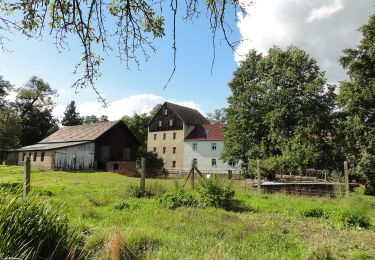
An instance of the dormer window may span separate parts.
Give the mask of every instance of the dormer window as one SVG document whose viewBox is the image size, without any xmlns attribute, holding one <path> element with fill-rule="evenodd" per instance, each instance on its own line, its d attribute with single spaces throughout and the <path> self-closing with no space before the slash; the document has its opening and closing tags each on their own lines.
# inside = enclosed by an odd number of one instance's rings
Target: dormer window
<svg viewBox="0 0 375 260">
<path fill-rule="evenodd" d="M 162 121 L 160 119 L 158 122 L 158 126 L 161 127 L 162 127 Z"/>
<path fill-rule="evenodd" d="M 164 109 L 164 115 L 167 115 L 168 114 L 168 110 L 166 109 Z"/>
<path fill-rule="evenodd" d="M 170 119 L 169 122 L 169 126 L 173 126 L 173 119 Z"/>
</svg>

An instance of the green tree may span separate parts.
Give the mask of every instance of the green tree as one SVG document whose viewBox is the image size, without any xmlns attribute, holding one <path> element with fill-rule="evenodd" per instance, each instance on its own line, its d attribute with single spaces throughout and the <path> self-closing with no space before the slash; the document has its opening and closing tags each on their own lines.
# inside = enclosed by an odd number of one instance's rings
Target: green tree
<svg viewBox="0 0 375 260">
<path fill-rule="evenodd" d="M 65 112 L 64 111 L 64 116 L 61 122 L 62 125 L 65 126 L 71 126 L 78 125 L 82 124 L 82 121 L 80 115 L 76 110 L 76 108 L 75 101 L 71 101 L 67 106 Z"/>
<path fill-rule="evenodd" d="M 136 137 L 140 143 L 139 149 L 138 152 L 138 156 L 146 156 L 147 150 L 147 140 L 148 128 L 148 124 L 150 120 L 150 115 L 146 114 L 147 113 L 139 114 L 136 113 L 132 116 L 124 116 L 122 119 L 127 126 L 130 130 Z"/>
<path fill-rule="evenodd" d="M 0 107 L 3 107 L 6 103 L 5 97 L 8 95 L 8 90 L 9 92 L 12 88 L 12 86 L 9 81 L 4 80 L 2 76 L 0 76 Z"/>
<path fill-rule="evenodd" d="M 21 119 L 21 142 L 22 146 L 34 144 L 40 141 L 59 128 L 57 126 L 57 121 L 52 115 L 52 111 L 54 107 L 54 103 L 52 99 L 57 93 L 53 90 L 48 83 L 37 77 L 33 76 L 25 85 L 26 86 L 17 89 L 17 96 L 14 105 Z"/>
<path fill-rule="evenodd" d="M 30 38 L 40 38 L 47 32 L 54 37 L 58 50 L 64 50 L 67 45 L 67 38 L 77 39 L 82 49 L 83 56 L 78 59 L 76 71 L 81 68 L 83 75 L 75 82 L 74 87 L 93 86 L 94 82 L 101 74 L 99 69 L 103 60 L 102 54 L 106 54 L 113 49 L 118 50 L 118 56 L 128 67 L 134 62 L 138 67 L 143 58 L 147 61 L 150 52 L 156 51 L 153 40 L 164 37 L 167 33 L 165 28 L 172 28 L 170 34 L 172 41 L 173 61 L 174 65 L 173 74 L 176 67 L 176 28 L 177 18 L 182 18 L 186 21 L 192 21 L 205 11 L 209 20 L 209 27 L 212 32 L 212 41 L 216 42 L 217 35 L 221 33 L 227 44 L 234 50 L 234 45 L 227 36 L 231 32 L 230 23 L 227 17 L 233 18 L 233 14 L 240 10 L 244 12 L 245 4 L 235 0 L 225 1 L 210 0 L 201 5 L 198 0 L 191 0 L 181 1 L 177 0 L 156 2 L 152 0 L 118 1 L 90 1 L 68 0 L 46 0 L 42 1 L 24 0 L 13 1 L 7 0 L 2 0 L 0 11 L 0 46 L 4 47 L 4 39 L 8 39 L 5 34 L 15 30 Z M 166 26 L 164 15 L 172 17 L 171 26 Z M 114 48 L 109 44 L 113 41 L 118 45 Z"/>
<path fill-rule="evenodd" d="M 103 115 L 99 118 L 99 122 L 108 122 L 109 120 L 108 121 L 108 116 L 107 115 Z"/>
<path fill-rule="evenodd" d="M 90 116 L 85 116 L 81 117 L 81 119 L 84 125 L 85 124 L 96 123 L 100 122 L 98 117 L 94 115 L 88 115 Z"/>
<path fill-rule="evenodd" d="M 227 110 L 227 124 L 224 128 L 225 138 L 225 147 L 222 156 L 226 161 L 233 162 L 240 160 L 247 162 L 262 158 L 262 165 L 269 173 L 282 172 L 294 172 L 308 168 L 327 168 L 332 157 L 329 141 L 329 134 L 332 127 L 330 118 L 335 99 L 334 86 L 326 85 L 326 81 L 315 60 L 310 57 L 306 52 L 296 47 L 292 46 L 284 50 L 274 47 L 269 50 L 268 55 L 262 55 L 253 50 L 249 52 L 246 59 L 234 73 L 233 79 L 228 83 L 232 93 L 228 100 L 229 106 Z"/>
<path fill-rule="evenodd" d="M 6 106 L 0 107 L 0 152 L 3 152 L 7 150 L 17 148 L 20 142 L 21 128 L 21 120 L 17 113 L 13 110 Z"/>
<path fill-rule="evenodd" d="M 225 108 L 222 108 L 218 109 L 214 109 L 216 110 L 212 113 L 208 113 L 207 116 L 208 120 L 212 123 L 214 124 L 217 123 L 223 124 L 226 123 L 226 110 Z"/>
<path fill-rule="evenodd" d="M 343 151 L 351 166 L 350 169 L 350 174 L 367 179 L 375 185 L 375 13 L 369 19 L 368 23 L 361 27 L 362 38 L 359 44 L 356 48 L 344 49 L 344 54 L 340 59 L 340 63 L 346 71 L 350 79 L 340 82 L 340 90 L 337 99 L 338 103 L 341 107 L 345 117 L 341 124 L 340 130 L 342 134 L 342 138 L 345 142 Z"/>
</svg>

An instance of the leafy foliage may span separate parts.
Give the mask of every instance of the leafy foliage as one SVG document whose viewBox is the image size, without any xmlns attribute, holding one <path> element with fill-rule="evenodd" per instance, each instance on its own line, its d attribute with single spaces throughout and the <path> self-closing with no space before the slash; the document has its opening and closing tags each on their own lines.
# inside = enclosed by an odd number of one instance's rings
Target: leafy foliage
<svg viewBox="0 0 375 260">
<path fill-rule="evenodd" d="M 147 175 L 149 176 L 155 174 L 160 174 L 162 169 L 164 168 L 164 163 L 163 158 L 160 157 L 159 158 L 157 153 L 149 152 L 148 152 L 146 156 L 146 167 Z"/>
<path fill-rule="evenodd" d="M 21 130 L 21 120 L 17 113 L 13 110 L 10 108 L 6 106 L 2 107 L 0 107 L 0 151 L 5 151 L 11 149 L 17 148 L 19 146 L 21 133 L 20 128 Z"/>
<path fill-rule="evenodd" d="M 231 183 L 226 184 L 222 181 L 216 176 L 212 178 L 208 179 L 199 179 L 199 184 L 197 189 L 198 195 L 199 193 L 201 203 L 206 206 L 210 206 L 214 207 L 219 208 L 229 209 L 231 205 L 235 192 L 234 188 L 233 188 Z"/>
<path fill-rule="evenodd" d="M 246 59 L 234 73 L 234 77 L 229 83 L 232 93 L 228 100 L 229 106 L 227 110 L 227 125 L 224 126 L 225 146 L 222 157 L 228 162 L 237 162 L 241 159 L 244 163 L 252 160 L 251 166 L 256 159 L 262 159 L 262 167 L 269 172 L 279 171 L 284 172 L 296 171 L 299 169 L 328 167 L 331 156 L 331 151 L 329 141 L 329 132 L 332 127 L 330 115 L 334 105 L 334 86 L 326 85 L 326 81 L 315 60 L 310 57 L 306 52 L 296 47 L 290 46 L 285 51 L 277 47 L 271 48 L 266 56 L 258 53 L 254 50 L 250 51 Z"/>
<path fill-rule="evenodd" d="M 71 101 L 67 106 L 65 112 L 64 111 L 64 116 L 61 122 L 62 125 L 65 126 L 71 126 L 78 125 L 82 124 L 82 120 L 79 113 L 76 110 L 76 108 L 75 101 Z"/>
<path fill-rule="evenodd" d="M 199 198 L 193 193 L 186 192 L 185 190 L 175 190 L 164 194 L 164 196 L 160 199 L 160 203 L 163 207 L 174 210 L 179 207 L 198 207 L 200 203 Z"/>
<path fill-rule="evenodd" d="M 337 100 L 343 111 L 343 119 L 338 130 L 341 134 L 345 144 L 337 144 L 343 152 L 347 160 L 351 163 L 350 172 L 352 176 L 358 176 L 364 178 L 375 184 L 375 91 L 375 13 L 369 19 L 368 24 L 363 25 L 360 29 L 363 37 L 358 47 L 344 50 L 344 55 L 340 58 L 340 62 L 344 69 L 346 69 L 349 76 L 348 80 L 340 82 L 340 91 L 337 97 Z"/>
<path fill-rule="evenodd" d="M 12 86 L 9 81 L 4 80 L 4 79 L 0 74 L 0 108 L 4 106 L 7 102 L 6 102 L 5 98 L 8 94 L 9 90 L 13 89 L 12 88 Z"/>
<path fill-rule="evenodd" d="M 22 146 L 34 144 L 40 141 L 44 138 L 58 129 L 57 120 L 53 117 L 52 112 L 54 105 L 52 98 L 56 95 L 56 91 L 53 90 L 48 83 L 37 77 L 33 76 L 25 85 L 26 86 L 17 89 L 17 96 L 14 105 L 21 119 L 21 142 Z"/>
</svg>

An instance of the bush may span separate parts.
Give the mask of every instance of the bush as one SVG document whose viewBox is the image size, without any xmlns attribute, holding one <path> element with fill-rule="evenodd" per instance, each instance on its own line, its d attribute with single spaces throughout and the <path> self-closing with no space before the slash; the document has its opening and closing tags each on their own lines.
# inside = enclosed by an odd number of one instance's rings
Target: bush
<svg viewBox="0 0 375 260">
<path fill-rule="evenodd" d="M 334 217 L 337 222 L 340 226 L 348 227 L 352 227 L 367 228 L 371 226 L 370 217 L 370 207 L 369 203 L 366 199 L 363 188 L 358 188 L 355 192 L 351 193 L 349 197 L 344 199 L 342 204 L 340 210 L 335 213 Z"/>
<path fill-rule="evenodd" d="M 197 207 L 199 204 L 199 200 L 192 193 L 188 193 L 183 190 L 174 190 L 176 191 L 166 193 L 160 200 L 160 204 L 165 207 L 169 209 L 175 209 L 179 207 Z"/>
<path fill-rule="evenodd" d="M 231 204 L 233 200 L 235 194 L 235 190 L 233 188 L 231 183 L 226 184 L 217 177 L 216 176 L 211 179 L 200 179 L 197 191 L 200 196 L 200 199 L 203 205 L 208 206 L 219 208 L 230 209 Z"/>
<path fill-rule="evenodd" d="M 163 195 L 166 191 L 165 187 L 158 182 L 151 182 L 146 184 L 145 190 L 143 193 L 140 189 L 140 186 L 136 185 L 132 185 L 128 186 L 128 192 L 131 197 L 141 198 L 143 197 L 144 198 L 159 197 Z"/>
<path fill-rule="evenodd" d="M 66 218 L 62 218 L 54 211 L 45 205 L 39 197 L 29 197 L 23 200 L 21 196 L 14 195 L 6 191 L 0 191 L 0 197 L 2 202 L 0 206 L 0 258 L 14 257 L 24 259 L 37 259 L 44 258 L 65 259 L 69 254 L 72 244 L 76 242 L 76 237 L 68 231 L 68 222 Z"/>
<path fill-rule="evenodd" d="M 325 216 L 325 211 L 321 208 L 309 208 L 311 209 L 306 209 L 301 212 L 301 215 L 305 217 L 320 218 Z"/>
</svg>

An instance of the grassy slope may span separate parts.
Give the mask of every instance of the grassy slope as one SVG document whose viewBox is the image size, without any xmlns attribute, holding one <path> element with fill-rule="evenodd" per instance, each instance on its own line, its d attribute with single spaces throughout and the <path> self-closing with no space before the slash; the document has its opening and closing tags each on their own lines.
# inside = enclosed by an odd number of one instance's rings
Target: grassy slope
<svg viewBox="0 0 375 260">
<path fill-rule="evenodd" d="M 103 257 L 105 241 L 110 233 L 118 226 L 124 235 L 126 245 L 137 255 L 151 255 L 155 258 L 170 259 L 304 259 L 331 253 L 337 258 L 368 259 L 375 258 L 375 240 L 374 227 L 367 230 L 345 229 L 337 227 L 327 219 L 303 218 L 300 213 L 303 209 L 319 207 L 333 211 L 341 206 L 340 201 L 326 198 L 303 198 L 278 195 L 259 195 L 253 192 L 245 191 L 238 185 L 236 198 L 244 201 L 249 210 L 242 213 L 229 212 L 219 209 L 197 209 L 181 208 L 173 211 L 162 208 L 158 205 L 158 199 L 138 199 L 129 197 L 127 187 L 132 184 L 138 186 L 139 180 L 135 178 L 130 178 L 111 173 L 82 173 L 48 172 L 32 169 L 32 189 L 41 193 L 56 206 L 67 213 L 73 227 L 85 232 L 87 247 L 99 257 Z M 0 182 L 22 182 L 22 167 L 14 167 L 0 166 Z M 155 181 L 172 190 L 176 185 L 174 180 L 147 180 L 148 184 Z M 117 211 L 113 206 L 124 202 L 128 203 L 130 207 Z M 371 197 L 373 224 L 375 215 L 374 201 Z M 53 196 L 46 196 L 51 192 Z"/>
</svg>

